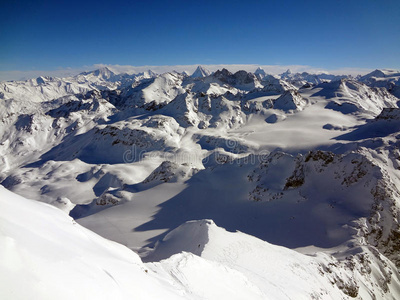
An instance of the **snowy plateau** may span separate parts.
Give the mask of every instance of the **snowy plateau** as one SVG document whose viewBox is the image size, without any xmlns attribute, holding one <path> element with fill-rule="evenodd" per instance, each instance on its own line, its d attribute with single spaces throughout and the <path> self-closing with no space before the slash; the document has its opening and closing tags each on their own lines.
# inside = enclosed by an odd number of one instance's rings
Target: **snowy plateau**
<svg viewBox="0 0 400 300">
<path fill-rule="evenodd" d="M 0 82 L 0 281 L 0 299 L 313 299 L 400 299 L 400 71 L 377 70 L 363 76 L 298 73 L 268 74 L 260 67 L 254 72 L 240 71 L 233 73 L 226 69 L 211 72 L 199 66 L 193 74 L 173 72 L 158 74 L 151 71 L 138 74 L 119 73 L 109 67 L 64 78 L 41 77 L 24 81 Z"/>
</svg>

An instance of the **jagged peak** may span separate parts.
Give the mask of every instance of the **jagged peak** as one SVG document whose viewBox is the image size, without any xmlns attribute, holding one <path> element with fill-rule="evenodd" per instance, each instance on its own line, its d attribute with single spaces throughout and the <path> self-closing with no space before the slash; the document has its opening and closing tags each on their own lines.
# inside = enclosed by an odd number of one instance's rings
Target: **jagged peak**
<svg viewBox="0 0 400 300">
<path fill-rule="evenodd" d="M 306 101 L 302 97 L 296 90 L 288 90 L 278 98 L 275 100 L 274 104 L 274 108 L 276 109 L 280 109 L 286 111 L 299 109 L 300 111 L 306 105 Z"/>
<path fill-rule="evenodd" d="M 209 76 L 211 73 L 210 71 L 199 65 L 196 69 L 191 76 L 193 78 L 201 78 Z"/>
<path fill-rule="evenodd" d="M 236 78 L 235 79 L 243 83 L 250 83 L 255 81 L 256 79 L 257 81 L 257 76 L 254 74 L 250 72 L 248 72 L 244 70 L 240 70 L 236 72 L 232 75 Z"/>
<path fill-rule="evenodd" d="M 114 76 L 116 75 L 111 69 L 106 66 L 105 66 L 98 69 L 90 71 L 86 71 L 79 74 L 77 75 L 80 76 L 86 76 L 91 75 L 102 78 L 103 79 L 109 79 Z"/>
<path fill-rule="evenodd" d="M 181 72 L 182 75 L 187 76 L 191 76 L 190 73 L 189 73 L 185 70 Z"/>
<path fill-rule="evenodd" d="M 116 74 L 106 66 L 103 67 L 93 71 L 92 74 L 96 76 L 100 76 L 104 78 L 104 77 L 108 77 L 108 78 Z"/>
<path fill-rule="evenodd" d="M 289 69 L 288 69 L 283 73 L 282 72 L 281 77 L 286 77 L 292 75 L 292 71 Z"/>
<path fill-rule="evenodd" d="M 231 76 L 233 75 L 230 71 L 225 68 L 221 69 L 223 70 L 217 70 L 214 74 L 215 77 L 222 76 L 220 75 L 225 76 Z"/>
<path fill-rule="evenodd" d="M 258 75 L 256 74 L 262 75 L 266 75 L 266 73 L 264 69 L 260 67 L 259 67 L 255 70 L 254 74 L 255 74 Z"/>
<path fill-rule="evenodd" d="M 148 71 L 143 72 L 146 76 L 146 74 L 152 77 L 157 76 L 157 73 L 153 71 L 150 69 L 146 70 Z"/>
<path fill-rule="evenodd" d="M 265 71 L 265 70 L 260 67 L 259 67 L 255 70 L 254 75 L 261 80 L 267 75 Z"/>
</svg>

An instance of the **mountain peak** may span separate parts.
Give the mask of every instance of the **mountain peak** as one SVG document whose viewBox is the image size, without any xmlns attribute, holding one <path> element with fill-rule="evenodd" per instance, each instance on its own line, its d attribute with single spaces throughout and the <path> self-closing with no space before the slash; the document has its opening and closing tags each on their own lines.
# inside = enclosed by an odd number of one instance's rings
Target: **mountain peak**
<svg viewBox="0 0 400 300">
<path fill-rule="evenodd" d="M 376 69 L 375 70 L 368 74 L 363 77 L 385 77 L 385 73 L 382 70 Z"/>
<path fill-rule="evenodd" d="M 391 77 L 400 76 L 400 72 L 395 70 L 385 69 L 377 69 L 361 77 L 361 82 L 363 79 L 367 79 L 372 77 L 381 78 Z"/>
<path fill-rule="evenodd" d="M 108 79 L 115 75 L 117 75 L 106 66 L 101 68 L 100 68 L 91 72 L 94 76 L 100 77 L 104 79 Z"/>
<path fill-rule="evenodd" d="M 143 72 L 143 75 L 145 75 L 149 77 L 149 78 L 154 77 L 158 76 L 156 75 L 158 74 L 150 69 L 146 70 L 148 71 Z"/>
<path fill-rule="evenodd" d="M 254 73 L 255 75 L 262 78 L 266 76 L 266 74 L 265 70 L 260 67 L 258 67 Z"/>
<path fill-rule="evenodd" d="M 106 80 L 111 79 L 109 78 L 113 77 L 117 75 L 106 66 L 105 66 L 98 69 L 92 71 L 88 71 L 80 73 L 78 76 L 81 75 L 85 76 L 92 75 L 100 78 Z"/>
<path fill-rule="evenodd" d="M 293 72 L 289 69 L 287 69 L 283 74 L 282 72 L 281 77 L 284 78 L 290 76 L 292 73 Z"/>
<path fill-rule="evenodd" d="M 294 110 L 299 109 L 297 110 L 302 110 L 306 104 L 306 102 L 298 92 L 294 90 L 288 90 L 278 98 L 275 100 L 274 107 L 276 109 L 280 109 L 285 111 Z"/>
<path fill-rule="evenodd" d="M 209 76 L 211 73 L 210 71 L 199 65 L 191 76 L 193 78 L 201 78 Z"/>
<path fill-rule="evenodd" d="M 218 70 L 214 73 L 214 77 L 218 78 L 220 77 L 224 77 L 228 76 L 228 77 L 233 75 L 230 71 L 225 68 L 221 69 L 223 70 Z"/>
<path fill-rule="evenodd" d="M 180 73 L 185 76 L 190 76 L 190 74 L 185 70 Z"/>
</svg>

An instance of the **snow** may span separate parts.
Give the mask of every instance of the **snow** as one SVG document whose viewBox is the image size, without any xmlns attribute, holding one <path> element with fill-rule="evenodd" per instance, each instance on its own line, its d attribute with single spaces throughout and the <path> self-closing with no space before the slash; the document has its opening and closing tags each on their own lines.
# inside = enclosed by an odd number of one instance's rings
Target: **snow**
<svg viewBox="0 0 400 300">
<path fill-rule="evenodd" d="M 333 82 L 319 85 L 322 89 L 314 94 L 316 96 L 322 96 L 331 100 L 327 107 L 328 108 L 341 111 L 345 113 L 354 112 L 368 113 L 375 115 L 379 114 L 384 107 L 397 107 L 397 101 L 399 100 L 385 89 L 377 88 L 371 88 L 359 82 L 352 80 L 343 79 Z M 330 106 L 334 103 L 337 108 Z M 351 106 L 352 107 L 349 111 L 347 106 Z"/>
<path fill-rule="evenodd" d="M 260 67 L 259 67 L 255 70 L 254 74 L 260 79 L 264 78 L 267 75 L 265 71 Z"/>
<path fill-rule="evenodd" d="M 285 111 L 294 110 L 298 109 L 302 110 L 306 104 L 306 101 L 294 90 L 288 90 L 278 98 L 275 100 L 274 104 L 274 108 L 277 109 L 281 109 Z"/>
<path fill-rule="evenodd" d="M 17 293 L 19 299 L 27 297 L 15 287 L 23 280 L 29 282 L 27 290 L 41 298 L 83 298 L 87 296 L 131 298 L 133 294 L 165 299 L 244 299 L 315 299 L 356 297 L 364 299 L 399 298 L 398 268 L 400 264 L 398 246 L 400 205 L 398 134 L 400 130 L 397 93 L 399 85 L 398 72 L 383 70 L 361 77 L 286 72 L 278 76 L 266 74 L 260 67 L 256 72 L 220 70 L 212 74 L 200 66 L 194 75 L 172 72 L 158 75 L 150 71 L 140 74 L 124 74 L 107 67 L 68 78 L 41 77 L 27 81 L 0 83 L 0 182 L 6 188 L 24 197 L 38 201 L 27 200 L 4 189 L 0 189 L 3 249 L 9 258 L 0 265 L 15 272 L 3 283 L 10 288 L 3 293 Z M 102 286 L 94 293 L 90 292 L 96 283 Z M 53 287 L 45 290 L 43 282 Z"/>
<path fill-rule="evenodd" d="M 206 69 L 201 66 L 198 66 L 191 76 L 193 78 L 201 78 L 206 77 L 210 75 L 211 75 L 211 73 L 210 71 Z"/>
<path fill-rule="evenodd" d="M 400 91 L 399 87 L 400 77 L 400 71 L 392 70 L 376 70 L 359 78 L 360 81 L 366 83 L 368 86 L 380 88 L 385 88 L 391 92 L 395 97 L 400 97 Z"/>
<path fill-rule="evenodd" d="M 128 249 L 116 243 L 104 239 L 77 224 L 62 211 L 50 206 L 15 195 L 0 187 L 1 199 L 1 242 L 0 250 L 2 259 L 0 263 L 1 285 L 0 294 L 2 299 L 85 299 L 94 297 L 98 299 L 144 299 L 153 298 L 176 299 L 180 298 L 178 293 L 171 288 L 168 281 L 158 278 L 154 275 L 148 276 L 145 266 L 137 255 Z"/>
<path fill-rule="evenodd" d="M 242 299 L 246 297 L 253 299 L 306 299 L 317 296 L 322 299 L 345 297 L 339 284 L 332 284 L 330 276 L 324 275 L 323 268 L 337 261 L 331 257 L 313 258 L 282 247 L 272 245 L 242 233 L 230 233 L 216 226 L 214 222 L 207 220 L 187 222 L 166 236 L 146 258 L 147 263 L 143 263 L 138 255 L 123 246 L 100 237 L 79 225 L 60 210 L 48 205 L 20 197 L 0 187 L 0 200 L 1 236 L 0 253 L 3 258 L 0 263 L 1 285 L 0 294 L 3 299 L 24 299 L 28 298 L 47 299 L 85 299 L 94 297 L 100 299 L 219 299 L 227 297 L 231 299 Z M 350 275 L 337 274 L 345 284 L 353 284 Z M 394 275 L 388 289 L 392 290 L 399 281 L 399 277 Z M 368 296 L 368 289 L 361 287 L 359 292 Z M 376 283 L 383 277 L 377 274 Z M 22 282 L 25 288 L 19 287 Z"/>
<path fill-rule="evenodd" d="M 325 265 L 340 265 L 333 257 L 325 255 L 310 257 L 285 248 L 270 244 L 240 232 L 232 233 L 218 227 L 212 220 L 200 220 L 187 222 L 171 232 L 143 259 L 147 261 L 160 261 L 161 265 L 166 264 L 165 258 L 172 257 L 166 261 L 170 262 L 172 258 L 181 259 L 180 251 L 190 252 L 210 261 L 227 266 L 245 275 L 251 284 L 255 286 L 257 294 L 250 299 L 266 298 L 279 299 L 307 299 L 315 297 L 322 299 L 328 298 L 333 299 L 340 298 L 344 296 L 339 287 L 340 285 L 332 284 L 328 276 L 324 275 L 322 270 Z M 352 285 L 352 276 L 359 276 L 356 271 L 352 274 L 347 269 L 347 273 L 339 275 L 345 284 Z M 359 292 L 365 294 L 365 298 L 369 298 L 367 289 L 360 288 Z M 238 292 L 239 298 L 244 297 L 239 293 L 244 288 L 240 288 Z"/>
</svg>

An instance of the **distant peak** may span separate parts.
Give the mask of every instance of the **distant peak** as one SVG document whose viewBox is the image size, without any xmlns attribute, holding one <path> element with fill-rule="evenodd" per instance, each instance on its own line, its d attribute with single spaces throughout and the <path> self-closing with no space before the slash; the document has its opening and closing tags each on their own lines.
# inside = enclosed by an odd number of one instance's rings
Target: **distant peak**
<svg viewBox="0 0 400 300">
<path fill-rule="evenodd" d="M 214 74 L 215 77 L 222 76 L 220 75 L 225 76 L 231 76 L 233 75 L 230 71 L 225 68 L 221 69 L 223 70 L 217 70 Z"/>
<path fill-rule="evenodd" d="M 199 65 L 191 76 L 193 78 L 201 78 L 209 76 L 211 73 L 210 71 Z"/>
<path fill-rule="evenodd" d="M 185 70 L 180 73 L 185 76 L 190 76 L 190 74 L 186 71 Z"/>
<path fill-rule="evenodd" d="M 149 69 L 143 73 L 146 75 L 147 75 L 151 77 L 153 77 L 157 76 L 157 73 L 156 73 L 150 69 Z"/>
<path fill-rule="evenodd" d="M 90 75 L 98 77 L 105 80 L 108 80 L 113 77 L 116 76 L 116 73 L 115 73 L 110 69 L 106 66 L 105 66 L 98 69 L 92 71 L 84 72 L 80 73 L 79 75 L 87 76 Z"/>
<path fill-rule="evenodd" d="M 292 73 L 293 72 L 289 69 L 287 69 L 283 74 L 282 72 L 281 77 L 286 77 L 291 75 Z"/>
<path fill-rule="evenodd" d="M 105 67 L 102 67 L 94 71 L 93 70 L 93 74 L 97 76 L 100 75 L 105 75 L 114 74 L 114 72 L 112 72 L 107 66 L 103 66 Z"/>
<path fill-rule="evenodd" d="M 376 69 L 372 72 L 368 74 L 371 76 L 378 77 L 385 77 L 385 73 L 382 71 L 384 70 Z"/>
<path fill-rule="evenodd" d="M 254 73 L 256 75 L 264 75 L 265 77 L 266 73 L 265 70 L 260 67 L 258 67 Z"/>
</svg>

